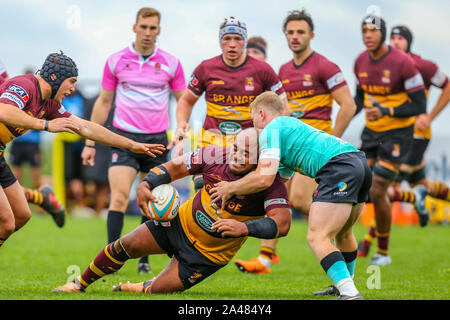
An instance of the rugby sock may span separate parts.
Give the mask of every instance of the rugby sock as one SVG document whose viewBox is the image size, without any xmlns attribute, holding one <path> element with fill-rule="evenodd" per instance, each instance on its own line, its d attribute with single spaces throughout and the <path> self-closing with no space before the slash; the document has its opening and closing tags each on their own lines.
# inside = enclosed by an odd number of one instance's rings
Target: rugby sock
<svg viewBox="0 0 450 320">
<path fill-rule="evenodd" d="M 118 271 L 130 257 L 128 255 L 122 248 L 118 253 L 114 247 L 114 242 L 106 246 L 96 257 L 82 275 L 78 277 L 79 282 L 82 289 L 85 290 L 90 284 L 104 276 Z"/>
<path fill-rule="evenodd" d="M 347 267 L 343 254 L 339 251 L 334 251 L 329 254 L 320 261 L 322 267 L 326 273 L 330 278 L 338 289 L 341 295 L 355 296 L 358 292 L 355 286 Z"/>
<path fill-rule="evenodd" d="M 362 244 L 364 247 L 365 251 L 369 251 L 372 244 L 376 237 L 376 225 L 375 218 L 372 222 L 368 232 L 364 237 Z"/>
<path fill-rule="evenodd" d="M 275 254 L 275 250 L 267 247 L 261 247 L 260 249 L 260 253 L 258 257 L 262 264 L 268 268 L 270 268 L 272 259 Z"/>
<path fill-rule="evenodd" d="M 415 200 L 415 195 L 413 191 L 406 191 L 395 188 L 394 189 L 393 187 L 394 193 L 393 199 L 389 199 L 392 201 L 397 201 L 401 202 L 414 203 L 416 199 Z"/>
<path fill-rule="evenodd" d="M 429 190 L 429 195 L 432 197 L 439 199 L 445 200 L 450 202 L 450 195 L 449 188 L 445 183 L 438 181 L 433 181 L 433 190 Z"/>
<path fill-rule="evenodd" d="M 110 243 L 120 238 L 123 227 L 124 221 L 124 213 L 117 211 L 110 210 L 108 211 L 107 222 L 108 243 Z"/>
<path fill-rule="evenodd" d="M 357 257 L 357 250 L 350 252 L 341 252 L 343 256 L 348 270 L 350 275 L 352 278 L 354 277 L 356 261 Z"/>
<path fill-rule="evenodd" d="M 42 204 L 44 201 L 44 195 L 39 191 L 35 189 L 23 188 L 27 202 L 32 203 L 38 205 L 42 205 Z"/>
<path fill-rule="evenodd" d="M 139 263 L 149 263 L 149 258 L 148 256 L 144 256 L 139 259 Z M 143 216 L 141 216 L 141 222 L 142 224 L 148 221 L 149 219 L 147 217 Z"/>
<path fill-rule="evenodd" d="M 377 253 L 384 255 L 388 255 L 388 249 L 389 237 L 390 233 L 389 232 L 381 234 L 381 233 L 376 232 L 376 236 L 378 240 L 378 244 Z"/>
</svg>

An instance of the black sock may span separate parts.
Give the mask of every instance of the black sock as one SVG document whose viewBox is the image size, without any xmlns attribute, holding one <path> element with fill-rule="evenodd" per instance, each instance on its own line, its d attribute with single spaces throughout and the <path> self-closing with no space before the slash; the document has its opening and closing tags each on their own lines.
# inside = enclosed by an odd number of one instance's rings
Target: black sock
<svg viewBox="0 0 450 320">
<path fill-rule="evenodd" d="M 149 263 L 149 258 L 148 256 L 144 256 L 139 259 L 139 263 Z M 149 220 L 147 217 L 143 216 L 141 218 L 141 223 L 144 223 Z"/>
<path fill-rule="evenodd" d="M 110 210 L 108 211 L 107 222 L 108 243 L 110 243 L 120 238 L 123 226 L 124 220 L 124 213 L 117 211 Z"/>
</svg>

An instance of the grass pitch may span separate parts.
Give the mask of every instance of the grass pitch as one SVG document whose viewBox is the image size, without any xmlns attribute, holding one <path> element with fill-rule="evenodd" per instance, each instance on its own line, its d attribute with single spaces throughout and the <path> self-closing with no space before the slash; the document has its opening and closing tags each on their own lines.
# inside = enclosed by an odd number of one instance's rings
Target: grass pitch
<svg viewBox="0 0 450 320">
<path fill-rule="evenodd" d="M 203 282 L 182 293 L 163 295 L 149 295 L 111 291 L 112 285 L 125 281 L 137 282 L 150 279 L 160 272 L 170 260 L 166 255 L 151 256 L 150 260 L 153 274 L 147 276 L 137 275 L 137 260 L 129 260 L 118 274 L 105 277 L 89 287 L 86 293 L 80 294 L 50 293 L 53 288 L 63 284 L 79 270 L 81 274 L 97 254 L 106 244 L 106 222 L 101 219 L 82 219 L 68 218 L 64 228 L 58 229 L 49 216 L 35 215 L 26 226 L 10 238 L 0 249 L 0 300 L 30 299 L 49 300 L 65 300 L 74 299 L 91 300 L 114 299 L 136 300 L 140 299 L 209 300 L 213 299 L 246 300 L 311 300 L 332 299 L 328 297 L 314 297 L 311 292 L 330 286 L 330 281 L 306 244 L 307 225 L 305 221 L 294 220 L 289 235 L 280 240 L 278 248 L 282 263 L 273 265 L 271 273 L 264 275 L 243 274 L 231 263 Z M 355 284 L 366 299 L 390 300 L 405 299 L 448 299 L 450 283 L 450 240 L 448 226 L 429 225 L 425 228 L 393 226 L 390 243 L 390 252 L 393 263 L 378 270 L 367 269 L 370 258 L 357 258 Z M 260 241 L 250 237 L 235 257 L 243 259 L 248 259 L 258 254 Z M 137 226 L 140 220 L 136 217 L 126 217 L 125 221 L 124 232 L 129 232 Z M 356 239 L 361 239 L 368 228 L 359 224 L 355 228 Z M 375 251 L 373 246 L 371 254 Z"/>
</svg>

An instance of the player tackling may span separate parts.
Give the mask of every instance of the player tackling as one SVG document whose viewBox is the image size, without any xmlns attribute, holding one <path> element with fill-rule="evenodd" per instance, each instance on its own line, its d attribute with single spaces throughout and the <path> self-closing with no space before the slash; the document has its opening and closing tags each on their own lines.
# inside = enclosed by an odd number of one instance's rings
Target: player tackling
<svg viewBox="0 0 450 320">
<path fill-rule="evenodd" d="M 133 231 L 116 241 L 111 243 L 99 253 L 83 274 L 73 281 L 55 289 L 59 292 L 78 292 L 83 291 L 96 280 L 120 269 L 127 260 L 153 254 L 168 254 L 172 259 L 168 266 L 154 279 L 139 283 L 126 283 L 115 287 L 115 291 L 129 291 L 149 293 L 168 293 L 188 289 L 225 266 L 233 257 L 249 236 L 261 238 L 272 238 L 287 235 L 290 225 L 290 215 L 286 188 L 278 175 L 267 190 L 243 197 L 233 197 L 223 204 L 222 208 L 211 203 L 210 190 L 218 181 L 235 181 L 255 168 L 258 154 L 257 131 L 253 128 L 248 128 L 238 134 L 232 147 L 223 147 L 211 145 L 186 154 L 152 169 L 138 188 L 138 204 L 147 217 L 151 217 L 147 206 L 149 200 L 156 200 L 151 192 L 157 185 L 166 184 L 189 175 L 202 174 L 205 185 L 195 196 L 180 206 L 178 215 L 166 226 L 149 221 L 139 226 Z"/>
</svg>

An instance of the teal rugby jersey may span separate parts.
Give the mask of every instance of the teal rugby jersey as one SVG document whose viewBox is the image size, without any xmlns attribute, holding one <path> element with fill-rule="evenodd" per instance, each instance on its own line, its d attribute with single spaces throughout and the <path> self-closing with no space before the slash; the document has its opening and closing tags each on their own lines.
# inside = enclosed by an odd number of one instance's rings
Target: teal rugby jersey
<svg viewBox="0 0 450 320">
<path fill-rule="evenodd" d="M 317 172 L 332 158 L 340 154 L 351 152 L 356 152 L 359 150 L 351 144 L 341 139 L 318 130 L 311 126 L 293 117 L 281 116 L 272 120 L 264 129 L 259 136 L 260 154 L 259 159 L 275 159 L 280 161 L 279 172 L 282 178 L 288 179 L 296 171 L 304 175 L 315 178 Z"/>
</svg>

